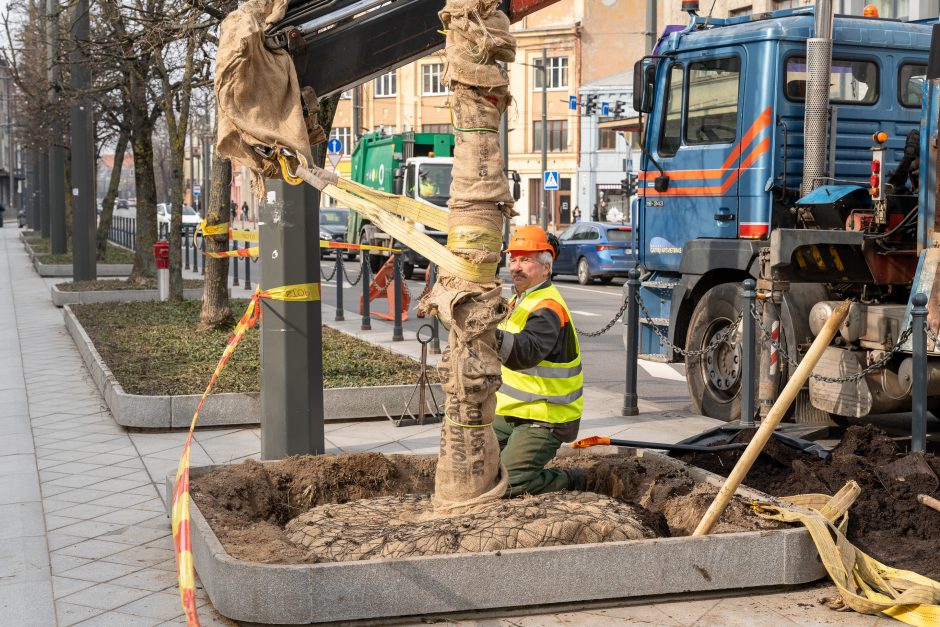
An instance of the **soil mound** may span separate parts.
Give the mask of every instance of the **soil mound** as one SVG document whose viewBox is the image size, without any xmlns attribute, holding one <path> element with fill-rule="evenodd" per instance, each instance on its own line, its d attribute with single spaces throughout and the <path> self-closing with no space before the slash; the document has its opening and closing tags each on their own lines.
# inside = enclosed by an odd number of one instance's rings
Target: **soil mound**
<svg viewBox="0 0 940 627">
<path fill-rule="evenodd" d="M 341 559 L 367 559 L 388 556 L 374 539 L 385 536 L 400 541 L 397 555 L 431 554 L 421 534 L 429 528 L 445 540 L 436 541 L 436 552 L 449 552 L 441 520 L 428 527 L 420 527 L 434 484 L 437 457 L 358 453 L 317 456 L 301 456 L 266 464 L 250 460 L 203 474 L 193 474 L 191 491 L 194 501 L 229 554 L 236 558 L 259 563 L 311 563 L 336 560 L 330 539 L 342 545 L 363 544 L 358 557 L 348 553 Z M 450 518 L 451 545 L 465 551 L 485 551 L 533 545 L 519 542 L 518 536 L 528 534 L 535 518 L 560 521 L 557 544 L 622 540 L 620 526 L 642 538 L 690 534 L 714 497 L 717 488 L 695 482 L 685 470 L 658 458 L 584 454 L 555 459 L 553 466 L 583 468 L 586 472 L 588 493 L 567 492 L 495 502 L 492 511 Z M 743 500 L 734 499 L 716 527 L 718 533 L 779 528 L 786 525 L 752 516 Z M 578 521 L 578 515 L 588 506 L 604 511 L 589 527 Z M 350 523 L 329 529 L 306 524 L 333 515 Z M 382 508 L 381 522 L 355 515 L 363 509 Z M 618 530 L 605 526 L 612 521 Z"/>
<path fill-rule="evenodd" d="M 839 445 L 826 460 L 804 454 L 771 440 L 766 452 L 761 454 L 744 481 L 746 485 L 775 496 L 815 493 L 833 494 L 851 480 L 856 480 L 862 489 L 861 495 L 849 511 L 848 539 L 862 550 L 885 564 L 913 571 L 934 579 L 940 578 L 940 562 L 936 559 L 940 546 L 940 513 L 918 503 L 915 498 L 920 492 L 939 497 L 936 483 L 923 474 L 908 475 L 900 481 L 884 468 L 901 459 L 906 466 L 916 466 L 918 454 L 904 452 L 888 434 L 871 425 L 849 427 Z M 678 456 L 683 460 L 726 477 L 740 456 L 740 450 L 712 454 L 697 454 Z M 934 473 L 940 473 L 940 459 L 929 453 L 922 458 Z M 753 432 L 739 434 L 737 441 L 749 441 Z"/>
</svg>

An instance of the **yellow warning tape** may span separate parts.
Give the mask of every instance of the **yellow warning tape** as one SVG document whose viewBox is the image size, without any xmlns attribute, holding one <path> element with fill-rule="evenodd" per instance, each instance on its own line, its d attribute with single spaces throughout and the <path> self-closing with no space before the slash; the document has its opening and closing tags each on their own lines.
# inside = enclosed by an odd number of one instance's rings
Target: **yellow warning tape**
<svg viewBox="0 0 940 627">
<path fill-rule="evenodd" d="M 307 283 L 255 291 L 242 317 L 237 324 L 197 405 L 178 466 L 172 500 L 172 532 L 181 602 L 189 626 L 199 626 L 195 594 L 195 574 L 192 547 L 190 501 L 190 454 L 194 430 L 202 407 L 228 361 L 247 330 L 255 325 L 260 315 L 260 299 L 287 301 L 316 301 L 320 299 L 319 283 Z"/>
<path fill-rule="evenodd" d="M 229 250 L 229 251 L 213 252 L 203 251 L 204 256 L 212 258 L 250 257 L 255 258 L 259 256 L 259 247 L 249 247 L 251 248 Z"/>
<path fill-rule="evenodd" d="M 810 533 L 824 566 L 846 605 L 857 612 L 868 614 L 881 613 L 916 627 L 932 627 L 940 624 L 940 583 L 913 572 L 886 566 L 862 552 L 846 539 L 847 510 L 860 492 L 859 486 L 852 480 L 832 498 L 822 495 L 805 495 L 783 499 L 808 510 L 792 509 L 771 504 L 755 504 L 755 510 L 761 517 L 788 522 L 801 522 Z"/>
<path fill-rule="evenodd" d="M 259 236 L 258 231 L 240 230 L 232 229 L 229 234 L 231 239 L 246 242 L 259 242 Z"/>
<path fill-rule="evenodd" d="M 324 240 L 319 240 L 320 248 L 336 248 L 354 250 L 364 250 L 387 251 L 397 253 L 401 252 L 401 249 L 378 246 L 347 243 Z"/>
</svg>

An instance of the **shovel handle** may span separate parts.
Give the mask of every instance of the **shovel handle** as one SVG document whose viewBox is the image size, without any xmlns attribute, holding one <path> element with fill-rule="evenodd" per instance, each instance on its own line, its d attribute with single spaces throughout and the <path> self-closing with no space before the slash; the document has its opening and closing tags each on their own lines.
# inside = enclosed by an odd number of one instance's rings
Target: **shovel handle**
<svg viewBox="0 0 940 627">
<path fill-rule="evenodd" d="M 918 502 L 939 512 L 940 512 L 940 500 L 924 494 L 920 494 L 916 497 Z"/>
</svg>

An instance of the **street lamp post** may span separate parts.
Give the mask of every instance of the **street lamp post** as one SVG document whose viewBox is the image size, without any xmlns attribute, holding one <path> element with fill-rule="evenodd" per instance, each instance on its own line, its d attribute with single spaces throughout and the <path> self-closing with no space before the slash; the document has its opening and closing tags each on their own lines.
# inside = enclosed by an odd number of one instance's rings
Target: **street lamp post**
<svg viewBox="0 0 940 627">
<path fill-rule="evenodd" d="M 73 245 L 73 276 L 75 281 L 96 279 L 96 227 L 94 166 L 95 156 L 92 142 L 93 124 L 89 99 L 85 93 L 90 83 L 90 72 L 78 42 L 87 42 L 89 37 L 88 0 L 78 0 L 73 8 L 71 34 L 74 47 L 70 55 L 70 66 L 71 86 L 77 96 L 71 107 L 71 172 L 73 211 L 72 241 Z"/>
<path fill-rule="evenodd" d="M 50 141 L 48 183 L 49 190 L 50 240 L 50 249 L 53 254 L 62 254 L 67 253 L 64 184 L 64 149 L 62 145 L 63 135 L 62 121 L 56 113 L 59 102 L 59 91 L 60 72 L 58 60 L 59 33 L 58 28 L 59 8 L 57 0 L 47 0 L 47 29 L 48 72 L 49 84 L 48 99 L 51 111 L 51 137 Z"/>
<path fill-rule="evenodd" d="M 547 126 L 547 85 L 548 81 L 547 60 L 547 51 L 545 47 L 542 50 L 542 62 L 541 66 L 542 84 L 541 122 L 542 126 L 541 149 L 541 159 L 542 181 L 540 200 L 540 224 L 542 229 L 547 231 L 548 226 L 547 203 L 547 191 L 545 187 L 545 179 L 547 168 L 547 141 L 548 137 Z"/>
</svg>

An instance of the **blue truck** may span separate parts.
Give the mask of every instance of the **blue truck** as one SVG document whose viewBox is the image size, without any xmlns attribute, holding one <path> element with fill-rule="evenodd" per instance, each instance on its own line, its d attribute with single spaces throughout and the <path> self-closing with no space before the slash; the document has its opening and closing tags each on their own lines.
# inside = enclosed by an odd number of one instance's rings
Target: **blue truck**
<svg viewBox="0 0 940 627">
<path fill-rule="evenodd" d="M 931 44 L 931 24 L 831 14 L 831 4 L 725 19 L 697 16 L 694 4 L 688 2 L 689 26 L 662 38 L 654 54 L 637 61 L 634 73 L 634 105 L 644 123 L 635 233 L 636 256 L 643 269 L 640 350 L 643 359 L 686 363 L 689 394 L 697 412 L 729 421 L 741 417 L 740 283 L 748 277 L 758 281 L 760 335 L 777 340 L 761 342 L 758 398 L 761 412 L 769 408 L 835 302 L 847 298 L 854 302 L 850 320 L 814 370 L 817 375 L 797 399 L 796 420 L 818 423 L 910 409 L 910 361 L 904 347 L 898 350 L 914 289 L 930 291 L 936 263 L 927 258 L 933 245 L 936 146 L 937 107 L 927 80 Z M 932 296 L 931 317 L 940 319 Z M 940 395 L 939 377 L 931 394 Z"/>
</svg>

